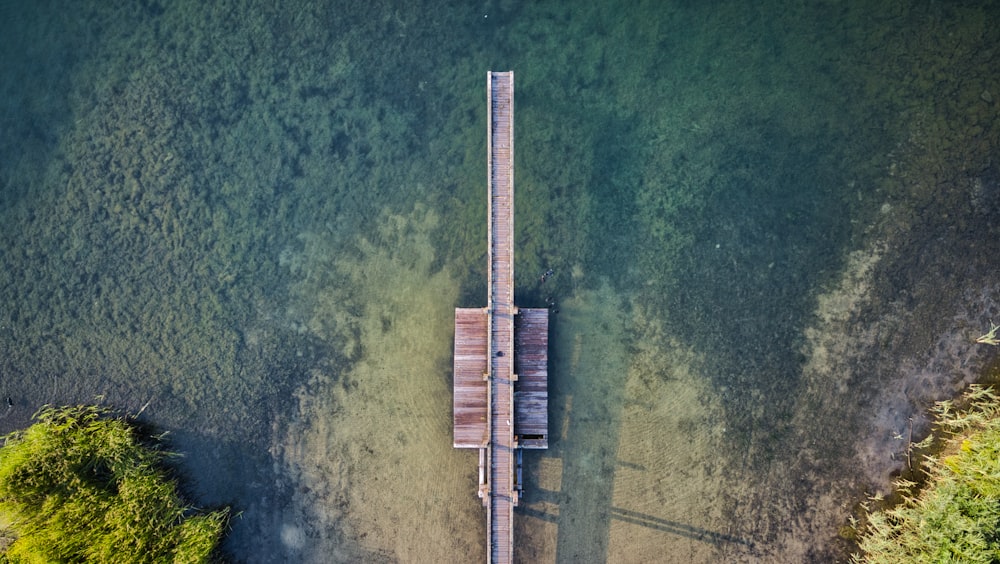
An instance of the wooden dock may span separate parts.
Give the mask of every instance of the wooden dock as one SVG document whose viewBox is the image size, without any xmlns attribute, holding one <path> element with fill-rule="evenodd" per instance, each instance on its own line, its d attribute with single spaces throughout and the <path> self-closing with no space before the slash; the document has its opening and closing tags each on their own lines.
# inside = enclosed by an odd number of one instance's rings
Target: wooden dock
<svg viewBox="0 0 1000 564">
<path fill-rule="evenodd" d="M 521 448 L 547 448 L 547 369 L 548 309 L 519 309 L 514 305 L 513 262 L 513 72 L 487 74 L 488 126 L 488 304 L 486 308 L 456 308 L 453 409 L 455 448 L 479 448 L 479 493 L 487 512 L 487 562 L 502 564 L 513 560 L 513 511 L 522 492 Z"/>
</svg>

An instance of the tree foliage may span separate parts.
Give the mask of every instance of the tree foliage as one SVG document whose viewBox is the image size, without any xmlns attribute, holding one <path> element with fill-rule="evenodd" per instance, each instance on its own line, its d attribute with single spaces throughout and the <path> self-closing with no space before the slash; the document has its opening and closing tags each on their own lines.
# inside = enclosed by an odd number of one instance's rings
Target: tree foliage
<svg viewBox="0 0 1000 564">
<path fill-rule="evenodd" d="M 132 424 L 105 408 L 90 406 L 46 407 L 34 416 L 37 422 L 26 430 L 8 435 L 0 452 L 0 523 L 9 542 L 0 561 L 9 562 L 191 563 L 208 562 L 228 520 L 228 508 L 212 512 L 199 512 L 184 503 L 163 463 L 170 454 L 161 450 L 156 441 L 143 441 Z"/>
<path fill-rule="evenodd" d="M 1000 562 L 1000 398 L 988 389 L 975 387 L 965 396 L 969 407 L 956 412 L 950 402 L 940 402 L 935 409 L 939 429 L 949 436 L 940 454 L 926 457 L 928 477 L 924 488 L 918 492 L 914 483 L 903 481 L 899 483 L 903 496 L 903 502 L 895 507 L 870 512 L 868 525 L 859 539 L 863 554 L 855 557 L 854 562 L 881 563 L 953 562 L 983 563 Z"/>
</svg>

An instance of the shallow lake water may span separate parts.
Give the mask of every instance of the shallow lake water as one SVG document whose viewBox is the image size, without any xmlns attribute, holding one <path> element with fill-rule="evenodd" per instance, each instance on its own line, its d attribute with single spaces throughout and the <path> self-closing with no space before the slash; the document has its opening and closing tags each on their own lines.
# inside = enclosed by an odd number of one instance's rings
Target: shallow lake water
<svg viewBox="0 0 1000 564">
<path fill-rule="evenodd" d="M 906 446 L 927 431 L 926 408 L 974 381 L 996 379 L 995 349 L 973 342 L 1000 314 L 996 258 L 1000 249 L 1000 75 L 1000 7 L 991 2 L 930 5 L 915 2 L 619 3 L 415 2 L 164 3 L 146 0 L 122 7 L 83 2 L 0 3 L 0 389 L 15 404 L 0 417 L 0 432 L 25 427 L 40 405 L 95 401 L 117 406 L 167 434 L 189 496 L 199 506 L 231 505 L 237 514 L 222 550 L 234 562 L 469 562 L 485 558 L 485 516 L 476 494 L 476 453 L 451 448 L 451 356 L 454 308 L 486 303 L 486 71 L 515 71 L 516 301 L 525 308 L 550 305 L 550 449 L 525 453 L 526 497 L 514 518 L 519 562 L 798 562 L 840 560 L 852 547 L 848 519 L 867 495 L 889 492 L 893 475 L 907 469 Z"/>
</svg>

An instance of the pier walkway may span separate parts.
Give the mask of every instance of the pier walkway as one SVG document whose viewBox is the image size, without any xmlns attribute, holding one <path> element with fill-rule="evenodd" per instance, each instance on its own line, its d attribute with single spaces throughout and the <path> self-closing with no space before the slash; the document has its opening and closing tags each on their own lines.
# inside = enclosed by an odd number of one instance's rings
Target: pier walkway
<svg viewBox="0 0 1000 564">
<path fill-rule="evenodd" d="M 513 506 L 518 503 L 514 487 L 513 383 L 514 338 L 513 316 L 516 312 L 513 300 L 513 112 L 513 73 L 490 73 L 488 82 L 489 108 L 488 144 L 489 160 L 489 263 L 490 267 L 489 318 L 491 376 L 490 381 L 490 474 L 491 491 L 487 522 L 490 536 L 491 563 L 502 564 L 511 562 L 513 550 Z"/>
<path fill-rule="evenodd" d="M 454 447 L 479 449 L 479 493 L 487 512 L 487 562 L 505 564 L 513 561 L 513 514 L 522 491 L 521 468 L 521 448 L 547 448 L 547 363 L 548 309 L 518 309 L 514 304 L 513 239 L 513 157 L 514 153 L 513 106 L 513 72 L 490 72 L 487 77 L 488 121 L 488 254 L 489 295 L 486 309 L 457 308 L 456 315 L 454 389 Z"/>
</svg>

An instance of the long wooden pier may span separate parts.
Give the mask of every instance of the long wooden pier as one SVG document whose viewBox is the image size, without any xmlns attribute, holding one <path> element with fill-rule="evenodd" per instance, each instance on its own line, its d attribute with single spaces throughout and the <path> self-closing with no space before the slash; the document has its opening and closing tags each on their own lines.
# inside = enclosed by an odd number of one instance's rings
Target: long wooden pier
<svg viewBox="0 0 1000 564">
<path fill-rule="evenodd" d="M 513 148 L 513 72 L 487 74 L 488 124 L 488 267 L 489 285 L 488 304 L 485 309 L 456 308 L 454 383 L 454 447 L 479 449 L 479 493 L 487 512 L 487 562 L 505 564 L 513 560 L 513 511 L 523 490 L 521 471 L 521 448 L 547 448 L 547 363 L 548 309 L 518 309 L 514 304 L 513 243 Z"/>
<path fill-rule="evenodd" d="M 488 73 L 489 119 L 488 123 L 489 233 L 489 309 L 490 407 L 490 423 L 489 474 L 492 485 L 487 520 L 490 542 L 491 561 L 499 564 L 513 562 L 513 507 L 518 502 L 514 488 L 513 384 L 514 334 L 513 317 L 516 312 L 513 299 L 513 79 L 513 73 Z"/>
</svg>

